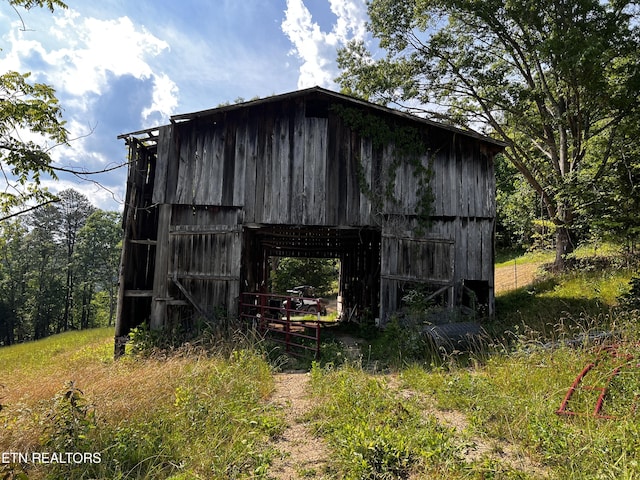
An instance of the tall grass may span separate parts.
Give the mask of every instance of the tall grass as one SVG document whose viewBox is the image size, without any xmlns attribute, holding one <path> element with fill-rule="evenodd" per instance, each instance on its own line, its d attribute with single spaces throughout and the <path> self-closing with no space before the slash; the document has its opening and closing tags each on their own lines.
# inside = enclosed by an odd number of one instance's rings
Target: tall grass
<svg viewBox="0 0 640 480">
<path fill-rule="evenodd" d="M 320 368 L 316 364 L 312 370 L 312 394 L 318 405 L 309 416 L 314 420 L 316 432 L 326 438 L 334 453 L 334 478 L 355 479 L 383 479 L 408 478 L 410 474 L 428 474 L 428 478 L 450 478 L 448 474 L 462 446 L 457 444 L 452 430 L 438 423 L 433 417 L 423 416 L 415 402 L 401 398 L 394 393 L 385 380 L 368 374 L 359 368 L 346 367 L 336 370 L 329 368 Z"/>
<path fill-rule="evenodd" d="M 274 452 L 268 441 L 283 429 L 282 413 L 266 401 L 274 387 L 270 366 L 257 351 L 240 349 L 228 354 L 212 354 L 197 350 L 161 358 L 126 357 L 116 362 L 111 359 L 113 340 L 112 331 L 99 330 L 91 332 L 75 332 L 33 343 L 0 349 L 0 395 L 3 408 L 0 412 L 0 452 L 41 452 L 65 445 L 101 455 L 101 463 L 1 465 L 10 476 L 24 470 L 30 478 L 102 478 L 106 479 L 219 478 L 264 478 Z"/>
<path fill-rule="evenodd" d="M 422 478 L 447 480 L 466 479 L 482 480 L 487 478 L 516 479 L 540 478 L 537 471 L 508 460 L 502 460 L 500 455 L 481 454 L 473 455 L 468 452 L 476 450 L 475 442 L 466 427 L 450 423 L 434 409 L 433 389 L 421 392 L 420 387 L 431 381 L 430 374 L 421 367 L 408 370 L 404 382 L 410 389 L 399 388 L 393 377 L 370 374 L 357 367 L 345 367 L 337 369 L 313 367 L 311 393 L 318 405 L 308 417 L 314 421 L 317 434 L 325 438 L 332 449 L 333 469 L 331 478 L 358 479 L 417 479 Z M 461 387 L 459 395 L 466 394 Z"/>
<path fill-rule="evenodd" d="M 475 357 L 462 368 L 454 358 L 430 369 L 422 363 L 402 368 L 398 377 L 371 373 L 356 365 L 312 367 L 310 393 L 318 405 L 307 418 L 313 420 L 317 434 L 325 438 L 332 449 L 334 477 L 349 479 L 488 479 L 635 479 L 640 477 L 640 335 L 637 327 L 638 315 L 634 312 L 617 316 L 612 326 L 617 335 L 602 341 L 569 342 L 569 336 L 551 343 L 542 342 L 534 332 L 521 333 L 511 345 L 494 345 L 494 350 Z M 570 387 L 583 368 L 592 362 L 596 364 L 568 403 L 571 415 L 558 414 L 559 409 Z M 608 388 L 598 417 L 593 415 L 602 387 Z M 617 367 L 621 367 L 618 375 L 611 376 Z"/>
<path fill-rule="evenodd" d="M 570 401 L 572 416 L 557 415 L 557 412 L 570 386 L 585 365 L 598 360 L 602 353 L 601 347 L 592 345 L 576 348 L 561 344 L 543 347 L 532 342 L 520 342 L 520 349 L 508 354 L 494 355 L 476 369 L 464 369 L 427 371 L 423 368 L 415 367 L 405 370 L 402 375 L 405 386 L 432 397 L 440 409 L 453 409 L 464 412 L 475 433 L 489 439 L 504 440 L 516 445 L 534 462 L 544 466 L 548 477 L 560 479 L 592 479 L 596 478 L 623 479 L 639 478 L 640 472 L 640 404 L 640 369 L 638 365 L 639 351 L 636 338 L 625 338 L 619 346 L 633 353 L 635 360 L 627 361 L 617 358 L 609 363 L 603 362 L 586 376 L 582 384 L 587 387 L 608 387 L 602 414 L 616 417 L 611 419 L 597 418 L 593 415 L 600 390 L 578 389 Z M 614 381 L 609 381 L 614 368 L 622 363 L 624 367 Z"/>
<path fill-rule="evenodd" d="M 592 328 L 597 324 L 601 328 L 609 328 L 612 311 L 617 305 L 619 297 L 628 290 L 630 280 L 635 270 L 634 265 L 628 265 L 622 258 L 618 261 L 590 263 L 579 256 L 575 267 L 567 273 L 548 275 L 527 286 L 496 296 L 496 315 L 495 324 L 489 326 L 494 334 L 500 331 L 511 330 L 516 326 L 532 329 L 544 337 L 552 337 L 560 324 L 572 327 L 583 327 Z"/>
<path fill-rule="evenodd" d="M 582 249 L 574 256 L 575 268 L 568 274 L 551 275 L 535 284 L 498 298 L 499 319 L 491 326 L 497 334 L 489 351 L 468 354 L 450 353 L 440 362 L 423 361 L 407 367 L 415 353 L 416 344 L 407 345 L 398 339 L 406 338 L 391 329 L 396 342 L 383 342 L 390 353 L 386 364 L 401 372 L 401 388 L 392 385 L 387 378 L 354 367 L 313 369 L 313 393 L 319 405 L 314 413 L 318 432 L 333 446 L 338 473 L 345 478 L 467 478 L 640 479 L 640 333 L 638 312 L 625 312 L 617 307 L 619 296 L 626 291 L 634 269 L 623 257 L 589 257 L 589 251 Z M 557 413 L 567 391 L 583 368 L 592 361 L 598 363 L 581 384 L 595 389 L 579 388 L 570 401 L 571 416 Z M 590 335 L 615 345 L 620 354 L 609 358 L 602 346 L 588 340 Z M 612 418 L 597 418 L 593 413 L 602 387 L 607 387 L 601 414 Z M 453 413 L 465 417 L 457 429 L 451 429 L 444 420 Z M 470 457 L 469 446 L 480 443 L 490 447 Z M 612 376 L 615 368 L 623 365 L 618 375 Z M 434 439 L 441 448 L 432 449 Z"/>
</svg>

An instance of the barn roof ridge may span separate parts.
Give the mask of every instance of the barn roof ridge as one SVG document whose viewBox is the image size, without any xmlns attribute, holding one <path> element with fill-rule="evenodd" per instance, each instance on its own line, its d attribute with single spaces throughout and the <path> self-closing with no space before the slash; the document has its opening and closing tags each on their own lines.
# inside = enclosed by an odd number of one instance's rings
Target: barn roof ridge
<svg viewBox="0 0 640 480">
<path fill-rule="evenodd" d="M 284 93 L 276 94 L 267 97 L 250 100 L 238 103 L 181 114 L 171 115 L 170 120 L 171 124 L 175 123 L 192 120 L 220 113 L 252 107 L 263 104 L 272 103 L 288 99 L 307 96 L 313 94 L 318 94 L 359 105 L 365 108 L 379 111 L 386 114 L 402 117 L 408 120 L 413 121 L 467 136 L 504 148 L 507 144 L 499 140 L 470 129 L 464 129 L 425 118 L 362 99 L 317 86 L 307 88 Z M 163 126 L 158 126 L 146 129 L 119 135 L 118 139 L 128 138 L 132 136 L 151 134 Z"/>
</svg>

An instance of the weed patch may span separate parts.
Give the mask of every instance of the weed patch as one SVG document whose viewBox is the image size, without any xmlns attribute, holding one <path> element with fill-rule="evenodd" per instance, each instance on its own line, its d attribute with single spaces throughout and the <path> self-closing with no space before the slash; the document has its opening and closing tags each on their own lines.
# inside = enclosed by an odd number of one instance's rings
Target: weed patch
<svg viewBox="0 0 640 480">
<path fill-rule="evenodd" d="M 424 332 L 425 323 L 411 322 L 401 323 L 395 316 L 385 327 L 383 331 L 371 339 L 367 357 L 362 359 L 366 361 L 366 366 L 376 369 L 389 369 L 398 370 L 411 363 L 420 362 L 428 364 L 438 358 L 437 351 Z"/>
<path fill-rule="evenodd" d="M 90 446 L 90 434 L 96 427 L 95 412 L 93 408 L 86 400 L 83 393 L 73 382 L 69 382 L 65 389 L 54 398 L 52 410 L 44 420 L 44 435 L 42 439 L 42 445 L 50 451 L 57 452 L 86 452 Z"/>
<path fill-rule="evenodd" d="M 399 397 L 392 392 L 384 380 L 369 375 L 360 370 L 347 367 L 337 370 L 314 367 L 311 373 L 312 393 L 319 406 L 309 415 L 315 422 L 316 431 L 326 439 L 335 452 L 339 469 L 344 479 L 397 479 L 408 478 L 412 473 L 446 471 L 456 466 L 460 446 L 456 446 L 452 430 L 441 425 L 432 417 L 424 418 L 414 402 Z"/>
<path fill-rule="evenodd" d="M 569 388 L 585 364 L 595 359 L 601 347 L 587 346 L 576 348 L 560 344 L 553 347 L 536 345 L 528 342 L 511 353 L 492 356 L 476 369 L 436 370 L 428 371 L 420 367 L 412 367 L 403 372 L 403 380 L 406 386 L 433 398 L 441 409 L 454 409 L 464 412 L 474 433 L 489 439 L 506 439 L 528 453 L 530 460 L 548 469 L 552 478 L 592 479 L 597 478 L 634 478 L 640 474 L 640 453 L 637 448 L 639 428 L 633 405 L 637 400 L 639 373 L 637 369 L 629 369 L 614 378 L 605 397 L 605 406 L 609 414 L 618 413 L 618 418 L 607 420 L 590 416 L 601 390 L 585 390 L 576 396 L 572 408 L 586 415 L 564 416 L 555 414 Z M 586 382 L 598 386 L 608 380 L 614 367 L 604 365 L 600 376 Z"/>
<path fill-rule="evenodd" d="M 19 478 L 23 473 L 31 479 L 103 478 L 118 479 L 209 478 L 267 478 L 268 467 L 275 453 L 269 446 L 271 439 L 280 434 L 284 425 L 281 412 L 266 401 L 273 388 L 271 368 L 262 355 L 252 350 L 233 350 L 228 356 L 178 352 L 147 358 L 126 357 L 117 362 L 106 363 L 94 348 L 69 344 L 65 341 L 49 364 L 49 371 L 22 369 L 19 379 L 0 362 L 0 378 L 7 379 L 0 419 L 0 452 L 74 452 L 100 455 L 100 463 L 37 464 L 33 463 L 4 466 L 0 477 Z M 52 386 L 66 384 L 63 390 L 49 394 Z M 113 343 L 113 336 L 103 334 L 103 341 Z M 76 380 L 73 385 L 59 380 L 63 378 Z M 44 342 L 61 342 L 54 336 Z M 0 356 L 7 353 L 0 348 Z"/>
</svg>

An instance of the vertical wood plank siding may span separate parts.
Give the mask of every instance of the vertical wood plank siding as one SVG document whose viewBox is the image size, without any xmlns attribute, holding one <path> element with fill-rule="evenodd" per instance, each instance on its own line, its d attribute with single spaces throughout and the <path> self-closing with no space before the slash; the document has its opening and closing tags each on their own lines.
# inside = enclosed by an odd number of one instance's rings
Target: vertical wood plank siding
<svg viewBox="0 0 640 480">
<path fill-rule="evenodd" d="M 374 259 L 379 262 L 381 315 L 391 312 L 397 307 L 398 285 L 407 281 L 457 285 L 463 279 L 486 280 L 493 287 L 493 231 L 495 208 L 492 154 L 482 153 L 481 140 L 434 126 L 422 125 L 429 150 L 420 158 L 424 166 L 432 165 L 433 216 L 431 226 L 420 237 L 415 234 L 415 211 L 420 193 L 413 167 L 402 161 L 396 173 L 393 194 L 396 201 L 385 200 L 382 212 L 361 187 L 362 181 L 382 195 L 388 180 L 389 170 L 397 156 L 393 144 L 374 149 L 372 140 L 350 130 L 332 108 L 307 110 L 305 96 L 275 102 L 266 102 L 246 108 L 230 109 L 159 128 L 156 182 L 153 192 L 154 203 L 173 205 L 167 250 L 156 254 L 156 273 L 166 280 L 166 285 L 154 287 L 156 297 L 154 311 L 162 311 L 159 303 L 168 295 L 180 296 L 171 279 L 178 279 L 207 312 L 220 304 L 234 312 L 240 289 L 240 273 L 243 256 L 242 225 L 280 225 L 378 228 L 382 233 L 380 252 Z M 345 267 L 354 276 L 358 273 L 355 268 L 365 260 L 345 260 Z M 365 291 L 370 292 L 374 274 L 367 274 Z M 168 262 L 164 270 L 157 265 L 158 260 Z M 378 276 L 378 267 L 366 264 Z M 349 277 L 349 285 L 356 285 L 355 277 Z"/>
<path fill-rule="evenodd" d="M 165 279 L 171 299 L 180 297 L 176 281 L 189 291 L 193 299 L 198 303 L 197 308 L 213 318 L 220 307 L 233 314 L 237 311 L 237 301 L 240 291 L 240 277 L 242 244 L 240 220 L 241 214 L 240 209 L 218 206 L 196 206 L 174 205 L 172 209 L 172 221 L 168 233 L 168 255 Z M 170 318 L 169 321 L 178 322 L 180 318 Z"/>
<path fill-rule="evenodd" d="M 379 153 L 383 160 L 376 165 L 370 140 L 350 131 L 336 114 L 330 113 L 328 118 L 304 117 L 304 103 L 298 102 L 293 109 L 267 105 L 245 117 L 240 112 L 234 117 L 230 111 L 216 121 L 199 119 L 174 126 L 178 131 L 179 146 L 176 160 L 162 154 L 168 148 L 165 130 L 161 130 L 158 165 L 158 182 L 164 182 L 167 174 L 166 162 L 178 161 L 177 180 L 174 190 L 167 192 L 167 203 L 193 205 L 218 205 L 244 207 L 246 223 L 316 225 L 340 225 L 365 226 L 374 224 L 371 201 L 361 190 L 357 170 L 360 163 L 364 180 L 370 185 L 387 185 L 389 168 L 397 155 L 392 144 Z M 435 142 L 420 160 L 427 167 L 431 161 L 434 173 L 431 185 L 434 196 L 434 217 L 492 218 L 494 214 L 492 174 L 486 156 L 480 155 L 476 141 L 458 134 L 437 132 L 427 138 Z M 405 163 L 397 170 L 393 192 L 396 201 L 385 201 L 385 214 L 414 215 L 418 196 L 418 184 L 413 167 Z M 162 201 L 162 195 L 155 195 L 153 200 Z"/>
</svg>

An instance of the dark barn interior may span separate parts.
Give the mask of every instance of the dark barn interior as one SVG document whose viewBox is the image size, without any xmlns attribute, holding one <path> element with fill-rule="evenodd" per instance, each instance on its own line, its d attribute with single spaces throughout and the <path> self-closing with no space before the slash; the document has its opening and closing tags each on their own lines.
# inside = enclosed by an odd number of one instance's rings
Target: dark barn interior
<svg viewBox="0 0 640 480">
<path fill-rule="evenodd" d="M 291 257 L 336 258 L 340 260 L 339 296 L 344 299 L 342 306 L 345 311 L 353 312 L 354 308 L 361 311 L 378 312 L 379 306 L 380 260 L 380 231 L 372 228 L 339 228 L 287 226 L 245 227 L 244 236 L 243 279 L 243 288 L 247 291 L 259 292 L 264 290 L 269 274 L 269 266 L 267 261 L 268 257 Z"/>
</svg>

